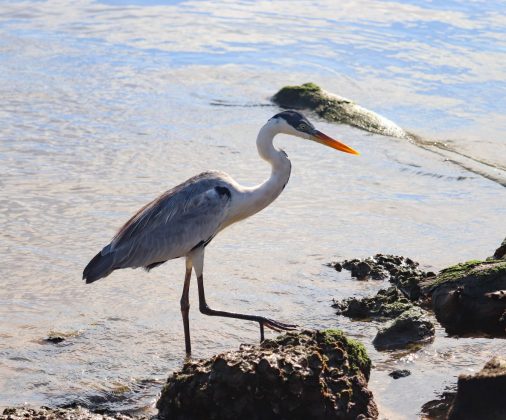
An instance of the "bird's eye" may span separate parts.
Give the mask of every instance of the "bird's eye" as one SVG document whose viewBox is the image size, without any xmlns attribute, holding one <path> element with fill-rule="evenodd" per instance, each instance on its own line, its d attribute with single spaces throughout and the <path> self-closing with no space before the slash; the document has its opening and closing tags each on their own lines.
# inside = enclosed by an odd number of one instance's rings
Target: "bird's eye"
<svg viewBox="0 0 506 420">
<path fill-rule="evenodd" d="M 305 123 L 301 123 L 298 127 L 298 130 L 305 131 L 307 129 L 307 125 Z"/>
</svg>

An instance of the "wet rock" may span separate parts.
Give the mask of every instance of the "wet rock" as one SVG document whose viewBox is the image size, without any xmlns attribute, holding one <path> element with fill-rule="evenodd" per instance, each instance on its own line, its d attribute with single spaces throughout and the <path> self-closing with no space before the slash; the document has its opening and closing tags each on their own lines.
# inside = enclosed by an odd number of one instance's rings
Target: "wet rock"
<svg viewBox="0 0 506 420">
<path fill-rule="evenodd" d="M 427 315 L 425 311 L 417 307 L 411 309 L 403 312 L 401 315 L 379 330 L 373 341 L 375 348 L 379 350 L 398 349 L 407 347 L 412 344 L 423 343 L 430 341 L 434 337 L 435 331 L 434 325 Z"/>
<path fill-rule="evenodd" d="M 388 278 L 391 283 L 398 287 L 407 298 L 412 301 L 416 301 L 424 297 L 422 287 L 428 281 L 426 280 L 436 276 L 431 272 L 426 272 L 418 268 L 419 264 L 411 259 L 400 256 L 377 254 L 375 256 L 362 259 L 355 259 L 332 263 L 328 265 L 333 267 L 338 271 L 345 269 L 351 271 L 351 276 L 362 280 L 368 278 L 380 280 Z"/>
<path fill-rule="evenodd" d="M 499 247 L 500 248 L 497 248 L 493 256 L 494 259 L 506 259 L 506 238 L 505 238 Z"/>
<path fill-rule="evenodd" d="M 313 111 L 321 117 L 331 122 L 344 123 L 374 133 L 401 138 L 412 138 L 407 132 L 393 122 L 378 114 L 362 107 L 350 100 L 345 98 L 325 91 L 317 85 L 313 83 L 306 83 L 299 86 L 287 86 L 278 91 L 272 98 L 273 102 L 283 108 L 300 109 L 309 109 Z"/>
<path fill-rule="evenodd" d="M 397 379 L 409 376 L 411 373 L 409 370 L 405 369 L 397 369 L 399 370 L 395 370 L 389 373 L 389 376 L 393 378 L 393 379 Z"/>
<path fill-rule="evenodd" d="M 448 416 L 448 420 L 472 420 L 476 419 L 487 420 L 493 420 L 506 419 L 506 359 L 496 357 L 488 362 L 481 371 L 473 375 L 460 375 L 458 380 L 457 393 L 449 412 Z"/>
<path fill-rule="evenodd" d="M 367 262 L 363 261 L 360 261 L 352 270 L 352 276 L 356 277 L 358 279 L 365 279 L 371 272 L 372 268 Z"/>
<path fill-rule="evenodd" d="M 344 315 L 356 319 L 382 319 L 395 318 L 405 311 L 411 309 L 414 305 L 395 287 L 389 287 L 391 288 L 379 290 L 375 296 L 362 298 L 352 297 L 339 302 L 335 302 L 332 306 L 337 309 L 337 314 Z"/>
<path fill-rule="evenodd" d="M 455 398 L 456 392 L 443 392 L 439 398 L 430 401 L 424 404 L 421 409 L 421 416 L 423 420 L 447 420 L 449 411 L 452 404 Z"/>
<path fill-rule="evenodd" d="M 506 336 L 506 261 L 498 260 L 487 261 L 471 261 L 443 269 L 430 285 L 430 290 L 432 301 L 432 306 L 438 320 L 449 334 L 462 335 L 473 335 L 488 334 L 496 336 Z"/>
<path fill-rule="evenodd" d="M 62 342 L 65 341 L 65 337 L 64 337 L 60 335 L 50 335 L 43 341 L 50 343 L 57 344 Z"/>
<path fill-rule="evenodd" d="M 351 272 L 351 276 L 356 278 L 360 280 L 364 280 L 370 278 L 376 280 L 382 280 L 388 277 L 389 275 L 388 271 L 384 270 L 381 265 L 377 264 L 373 257 L 370 257 L 365 259 L 358 259 L 346 260 L 341 263 L 336 263 L 330 264 L 338 271 L 342 271 L 340 270 L 345 269 Z"/>
<path fill-rule="evenodd" d="M 239 351 L 224 353 L 206 360 L 192 361 L 185 364 L 182 370 L 173 374 L 163 389 L 157 405 L 160 418 L 189 419 L 260 419 L 336 419 L 377 418 L 377 409 L 367 385 L 371 364 L 362 345 L 345 337 L 342 332 L 335 330 L 321 331 L 304 331 L 300 333 L 288 333 L 273 340 L 266 340 L 259 346 L 242 346 Z"/>
<path fill-rule="evenodd" d="M 6 408 L 0 416 L 0 420 L 24 420 L 28 419 L 47 420 L 55 420 L 59 419 L 72 420 L 131 420 L 134 418 L 140 420 L 149 418 L 144 416 L 134 417 L 120 413 L 101 414 L 92 412 L 87 409 L 81 407 L 69 408 L 50 408 L 46 407 L 36 408 L 31 408 L 22 407 L 18 408 Z"/>
</svg>

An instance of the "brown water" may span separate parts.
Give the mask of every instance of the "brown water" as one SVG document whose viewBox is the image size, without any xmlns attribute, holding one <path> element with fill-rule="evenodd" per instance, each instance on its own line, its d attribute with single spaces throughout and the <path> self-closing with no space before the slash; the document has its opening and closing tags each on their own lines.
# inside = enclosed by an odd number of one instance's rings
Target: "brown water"
<svg viewBox="0 0 506 420">
<path fill-rule="evenodd" d="M 217 107 L 210 103 L 268 104 L 268 97 L 284 84 L 314 81 L 331 91 L 352 98 L 417 133 L 453 141 L 453 146 L 474 156 L 505 166 L 505 33 L 501 3 L 448 2 L 445 7 L 419 1 L 398 3 L 373 1 L 329 2 L 193 2 L 93 1 L 6 2 L 0 5 L 0 279 L 0 405 L 52 405 L 79 402 L 88 406 L 118 410 L 151 410 L 162 381 L 183 363 L 184 349 L 179 303 L 184 271 L 184 261 L 176 260 L 148 273 L 126 269 L 87 287 L 81 280 L 82 268 L 135 210 L 164 190 L 201 171 L 211 168 L 225 170 L 242 183 L 253 185 L 268 176 L 269 168 L 258 158 L 254 142 L 258 128 L 278 110 L 274 107 Z M 362 152 L 358 159 L 282 135 L 275 143 L 286 150 L 294 164 L 291 180 L 281 197 L 262 213 L 221 233 L 206 250 L 207 298 L 213 307 L 263 314 L 311 328 L 339 327 L 366 343 L 375 366 L 370 383 L 384 418 L 415 418 L 422 404 L 456 382 L 457 374 L 478 370 L 493 354 L 506 353 L 505 340 L 447 338 L 440 329 L 434 343 L 412 353 L 375 351 L 370 344 L 378 326 L 335 316 L 330 298 L 371 294 L 381 285 L 356 281 L 323 265 L 336 258 L 361 257 L 380 252 L 407 255 L 434 270 L 465 259 L 488 257 L 506 235 L 506 189 L 443 160 L 439 156 L 401 140 L 372 135 L 347 127 L 318 122 L 316 126 Z M 191 324 L 195 357 L 204 357 L 258 340 L 257 326 L 249 323 L 205 317 L 197 311 L 196 288 L 192 285 Z M 413 375 L 396 381 L 387 376 L 393 368 L 409 368 Z M 43 341 L 53 331 L 71 336 L 56 346 Z"/>
</svg>

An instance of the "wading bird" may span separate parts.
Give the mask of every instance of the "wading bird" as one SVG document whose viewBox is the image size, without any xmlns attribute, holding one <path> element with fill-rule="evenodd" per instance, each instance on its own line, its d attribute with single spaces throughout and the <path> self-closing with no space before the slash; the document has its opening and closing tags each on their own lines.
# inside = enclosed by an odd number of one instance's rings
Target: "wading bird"
<svg viewBox="0 0 506 420">
<path fill-rule="evenodd" d="M 259 155 L 272 166 L 271 176 L 260 185 L 253 187 L 242 187 L 226 173 L 215 171 L 204 172 L 169 190 L 142 208 L 122 227 L 109 244 L 102 249 L 89 263 L 84 270 L 83 279 L 90 283 L 107 276 L 116 269 L 144 267 L 148 271 L 169 260 L 181 257 L 186 257 L 186 272 L 180 304 L 184 329 L 186 352 L 191 353 L 189 318 L 189 290 L 192 268 L 197 277 L 200 312 L 207 315 L 235 318 L 259 322 L 261 342 L 264 338 L 264 327 L 277 331 L 294 329 L 297 325 L 287 324 L 260 316 L 214 310 L 207 305 L 204 292 L 203 269 L 205 248 L 218 233 L 226 227 L 259 212 L 275 200 L 288 182 L 292 166 L 285 152 L 274 147 L 273 140 L 276 135 L 282 133 L 317 142 L 341 151 L 359 155 L 355 150 L 320 132 L 300 113 L 288 110 L 273 116 L 260 130 L 256 142 Z"/>
</svg>

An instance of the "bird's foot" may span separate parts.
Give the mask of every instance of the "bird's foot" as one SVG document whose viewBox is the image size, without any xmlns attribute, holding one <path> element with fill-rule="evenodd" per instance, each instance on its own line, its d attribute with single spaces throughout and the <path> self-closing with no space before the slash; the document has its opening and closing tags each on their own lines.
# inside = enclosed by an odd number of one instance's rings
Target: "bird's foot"
<svg viewBox="0 0 506 420">
<path fill-rule="evenodd" d="M 296 329 L 299 326 L 295 324 L 288 324 L 262 317 L 263 318 L 259 321 L 260 329 L 260 342 L 264 342 L 264 326 L 270 329 L 278 332 L 285 331 L 291 331 Z"/>
</svg>

